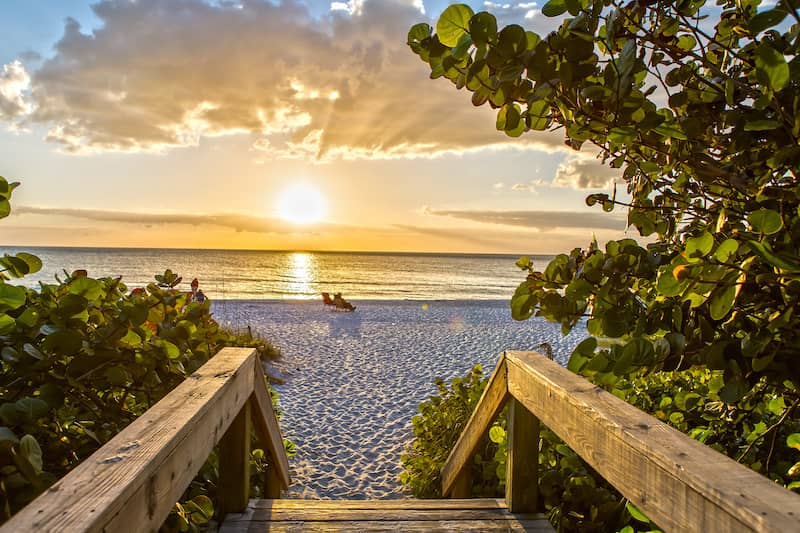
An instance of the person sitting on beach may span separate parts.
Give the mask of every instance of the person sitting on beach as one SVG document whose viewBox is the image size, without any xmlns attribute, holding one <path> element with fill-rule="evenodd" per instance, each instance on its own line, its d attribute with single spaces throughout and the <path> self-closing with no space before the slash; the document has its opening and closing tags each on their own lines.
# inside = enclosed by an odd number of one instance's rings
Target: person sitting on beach
<svg viewBox="0 0 800 533">
<path fill-rule="evenodd" d="M 341 293 L 337 293 L 334 295 L 333 302 L 337 308 L 342 309 L 349 311 L 355 311 L 355 306 L 343 299 Z"/>
<path fill-rule="evenodd" d="M 191 283 L 191 292 L 188 294 L 190 302 L 196 302 L 201 303 L 206 302 L 207 298 L 203 291 L 199 289 L 199 282 L 197 278 L 194 278 Z"/>
</svg>

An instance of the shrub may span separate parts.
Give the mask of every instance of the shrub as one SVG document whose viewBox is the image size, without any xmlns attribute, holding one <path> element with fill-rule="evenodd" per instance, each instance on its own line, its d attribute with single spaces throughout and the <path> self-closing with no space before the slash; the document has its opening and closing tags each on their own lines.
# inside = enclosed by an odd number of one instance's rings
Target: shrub
<svg viewBox="0 0 800 533">
<path fill-rule="evenodd" d="M 268 343 L 248 335 L 234 335 L 222 329 L 210 314 L 210 302 L 193 302 L 189 294 L 176 289 L 182 278 L 168 269 L 145 287 L 130 290 L 120 278 L 91 278 L 85 270 L 75 271 L 33 290 L 8 283 L 8 279 L 39 271 L 42 263 L 33 255 L 23 253 L 0 258 L 0 512 L 5 520 L 99 448 L 226 345 L 255 346 L 263 357 L 275 357 L 279 352 Z M 212 517 L 216 478 L 216 458 L 213 454 L 187 492 L 188 501 L 178 504 L 168 523 L 169 529 L 184 531 L 206 522 Z M 0 218 L 8 214 L 8 200 L 16 184 L 9 184 L 0 176 Z M 251 456 L 255 476 L 264 471 L 264 451 L 256 449 Z M 252 494 L 260 495 L 260 486 L 255 482 Z"/>
</svg>

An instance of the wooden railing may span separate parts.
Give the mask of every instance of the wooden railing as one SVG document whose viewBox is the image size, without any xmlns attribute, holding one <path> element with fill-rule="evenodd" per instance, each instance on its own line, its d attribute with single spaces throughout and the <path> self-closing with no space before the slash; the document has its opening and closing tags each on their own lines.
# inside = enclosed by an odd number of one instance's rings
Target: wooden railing
<svg viewBox="0 0 800 533">
<path fill-rule="evenodd" d="M 800 531 L 800 497 L 755 472 L 648 415 L 537 353 L 508 351 L 502 355 L 476 408 L 442 470 L 443 493 L 452 497 L 469 497 L 469 465 L 482 438 L 507 401 L 511 402 L 507 418 L 508 448 L 506 503 L 513 512 L 537 512 L 539 419 L 660 527 L 668 531 Z"/>
<path fill-rule="evenodd" d="M 264 376 L 256 350 L 248 348 L 225 348 L 129 426 L 23 509 L 1 528 L 2 532 L 156 531 L 206 460 L 215 445 L 219 443 L 218 507 L 222 514 L 243 511 L 248 504 L 250 435 L 251 421 L 262 447 L 271 458 L 266 481 L 267 497 L 276 498 L 289 484 L 289 468 L 279 427 L 264 380 Z"/>
</svg>

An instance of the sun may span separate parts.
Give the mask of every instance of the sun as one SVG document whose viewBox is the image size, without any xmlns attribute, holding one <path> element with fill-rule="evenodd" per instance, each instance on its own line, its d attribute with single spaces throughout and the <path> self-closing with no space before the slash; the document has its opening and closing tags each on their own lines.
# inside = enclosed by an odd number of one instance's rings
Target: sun
<svg viewBox="0 0 800 533">
<path fill-rule="evenodd" d="M 327 211 L 326 201 L 319 189 L 309 184 L 302 183 L 292 185 L 285 189 L 278 195 L 276 204 L 278 215 L 281 219 L 296 224 L 305 225 L 319 222 L 324 219 Z"/>
</svg>

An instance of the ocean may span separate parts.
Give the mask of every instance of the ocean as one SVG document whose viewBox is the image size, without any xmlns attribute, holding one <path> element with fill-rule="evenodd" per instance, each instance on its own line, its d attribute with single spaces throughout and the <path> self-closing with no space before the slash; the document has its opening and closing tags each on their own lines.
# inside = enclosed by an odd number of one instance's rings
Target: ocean
<svg viewBox="0 0 800 533">
<path fill-rule="evenodd" d="M 508 300 L 519 283 L 525 279 L 525 273 L 515 266 L 518 255 L 378 253 L 158 249 L 35 247 L 2 247 L 0 252 L 10 254 L 23 251 L 35 254 L 43 260 L 43 269 L 38 273 L 13 282 L 36 288 L 40 282 L 50 283 L 65 270 L 86 269 L 91 277 L 120 276 L 129 287 L 143 286 L 154 280 L 153 276 L 168 268 L 183 276 L 182 286 L 187 290 L 192 279 L 197 278 L 204 293 L 212 299 L 233 300 L 284 300 L 319 298 L 321 292 L 342 293 L 345 298 L 356 300 Z M 532 259 L 537 268 L 542 269 L 553 256 L 533 255 Z"/>
</svg>

